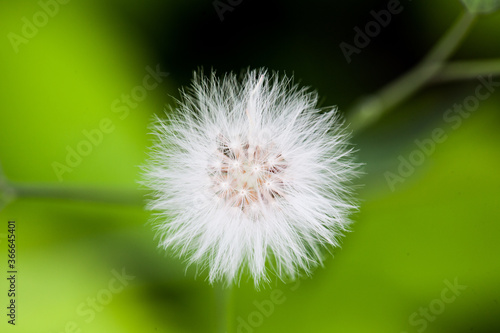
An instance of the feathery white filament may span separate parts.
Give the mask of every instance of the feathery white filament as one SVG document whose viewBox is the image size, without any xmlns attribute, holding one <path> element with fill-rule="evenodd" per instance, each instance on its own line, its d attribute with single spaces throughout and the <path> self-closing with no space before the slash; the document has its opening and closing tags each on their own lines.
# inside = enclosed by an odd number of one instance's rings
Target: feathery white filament
<svg viewBox="0 0 500 333">
<path fill-rule="evenodd" d="M 301 272 L 309 273 L 312 268 L 323 262 L 323 247 L 338 245 L 338 239 L 349 224 L 348 214 L 357 207 L 351 201 L 350 181 L 359 174 L 351 156 L 352 151 L 347 142 L 349 136 L 343 129 L 335 109 L 325 112 L 316 109 L 317 96 L 291 84 L 290 80 L 267 75 L 264 70 L 247 72 L 242 84 L 231 74 L 220 80 L 213 75 L 209 78 L 195 76 L 192 92 L 184 94 L 176 112 L 165 120 L 158 119 L 155 128 L 157 140 L 152 150 L 150 162 L 145 168 L 146 183 L 156 194 L 148 207 L 158 212 L 157 227 L 161 237 L 161 245 L 174 250 L 189 261 L 209 270 L 209 282 L 224 280 L 229 283 L 240 278 L 245 271 L 251 274 L 257 287 L 262 280 L 267 281 L 270 269 L 280 278 L 294 278 Z"/>
</svg>

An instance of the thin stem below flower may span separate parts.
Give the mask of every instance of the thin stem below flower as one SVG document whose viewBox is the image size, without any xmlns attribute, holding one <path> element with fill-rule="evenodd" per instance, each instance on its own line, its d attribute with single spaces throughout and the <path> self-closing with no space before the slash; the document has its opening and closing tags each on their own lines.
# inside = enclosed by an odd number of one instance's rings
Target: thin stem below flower
<svg viewBox="0 0 500 333">
<path fill-rule="evenodd" d="M 367 127 L 376 121 L 393 108 L 409 97 L 433 78 L 442 68 L 445 60 L 454 52 L 463 39 L 476 16 L 466 11 L 440 40 L 421 62 L 411 70 L 399 78 L 390 83 L 373 95 L 366 97 L 353 107 L 353 108 L 348 114 L 347 122 L 351 124 L 351 128 L 356 132 L 360 132 Z"/>
<path fill-rule="evenodd" d="M 234 333 L 233 322 L 233 290 L 232 286 L 226 287 L 222 286 L 215 287 L 217 308 L 216 308 L 218 321 L 217 322 L 218 327 L 217 330 L 218 333 Z"/>
</svg>

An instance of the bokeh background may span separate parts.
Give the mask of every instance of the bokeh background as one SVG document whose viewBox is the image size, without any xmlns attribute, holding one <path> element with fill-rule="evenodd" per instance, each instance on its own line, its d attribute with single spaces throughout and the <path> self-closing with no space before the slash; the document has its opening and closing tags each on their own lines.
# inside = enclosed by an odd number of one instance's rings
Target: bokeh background
<svg viewBox="0 0 500 333">
<path fill-rule="evenodd" d="M 157 242 L 140 199 L 130 199 L 126 193 L 138 192 L 139 166 L 145 161 L 150 140 L 148 126 L 152 118 L 179 97 L 178 88 L 189 84 L 193 71 L 202 68 L 222 73 L 260 67 L 295 75 L 297 82 L 319 91 L 321 106 L 336 105 L 346 113 L 359 98 L 380 88 L 415 65 L 464 10 L 459 0 L 419 1 L 401 0 L 403 10 L 347 64 L 339 45 L 342 41 L 352 44 L 356 26 L 363 28 L 372 18 L 370 11 L 386 9 L 389 1 L 231 1 L 237 4 L 220 19 L 212 1 L 116 0 L 51 2 L 19 1 L 0 2 L 0 83 L 0 163 L 8 180 L 25 184 L 44 184 L 82 191 L 117 190 L 117 199 L 129 198 L 129 205 L 33 196 L 13 199 L 0 212 L 0 276 L 6 275 L 8 220 L 17 220 L 18 275 L 17 326 L 7 325 L 7 281 L 3 276 L 0 281 L 1 332 L 215 332 L 217 327 L 216 292 L 194 269 L 185 270 L 183 263 L 157 248 Z M 359 196 L 362 204 L 351 231 L 323 267 L 296 283 L 273 282 L 262 291 L 255 291 L 251 282 L 243 280 L 234 290 L 234 319 L 237 332 L 478 332 L 500 332 L 500 130 L 500 92 L 495 92 L 455 129 L 443 119 L 444 112 L 474 92 L 479 82 L 474 79 L 428 86 L 362 133 L 355 133 L 359 161 L 365 163 Z M 500 12 L 480 17 L 453 58 L 454 60 L 500 58 Z M 447 136 L 404 181 L 390 188 L 385 173 L 397 173 L 401 157 L 407 159 L 417 148 L 415 141 L 429 138 L 435 128 L 442 128 Z M 67 153 L 87 139 L 85 134 L 101 127 L 104 118 L 106 130 L 89 151 L 58 177 L 53 163 L 66 164 Z M 122 100 L 141 84 L 150 67 L 166 72 L 139 102 Z M 53 15 L 45 22 L 39 11 L 50 2 Z M 11 32 L 23 37 L 23 28 L 30 37 L 13 46 Z M 41 25 L 30 30 L 23 18 Z M 449 289 L 455 282 L 462 286 L 454 294 Z M 130 280 L 114 280 L 125 271 Z"/>
</svg>

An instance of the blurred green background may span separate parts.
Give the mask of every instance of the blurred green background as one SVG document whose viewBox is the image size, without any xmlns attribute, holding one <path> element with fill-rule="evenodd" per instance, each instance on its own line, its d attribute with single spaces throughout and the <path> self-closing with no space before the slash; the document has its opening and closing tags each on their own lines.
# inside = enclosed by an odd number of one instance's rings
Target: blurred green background
<svg viewBox="0 0 500 333">
<path fill-rule="evenodd" d="M 295 75 L 297 81 L 318 91 L 322 106 L 336 105 L 344 112 L 361 96 L 375 91 L 415 65 L 464 10 L 459 0 L 401 1 L 402 11 L 347 64 L 339 45 L 342 41 L 353 44 L 354 26 L 362 27 L 373 18 L 369 11 L 386 9 L 389 1 L 233 1 L 232 11 L 226 11 L 221 22 L 212 1 L 101 0 L 102 1 L 1 1 L 0 6 L 0 59 L 0 162 L 6 176 L 13 182 L 51 184 L 68 188 L 115 189 L 122 194 L 135 191 L 150 139 L 148 126 L 153 114 L 161 115 L 165 106 L 180 96 L 177 89 L 190 83 L 193 71 L 201 67 L 221 73 L 262 66 Z M 244 281 L 234 291 L 234 319 L 237 332 L 500 332 L 500 130 L 500 92 L 494 92 L 455 129 L 443 119 L 444 112 L 474 93 L 478 79 L 428 86 L 367 130 L 355 136 L 359 161 L 366 164 L 359 194 L 362 203 L 351 232 L 344 239 L 342 248 L 310 277 L 291 284 L 274 281 L 262 291 L 254 291 L 252 282 Z M 0 212 L 0 276 L 7 276 L 7 220 L 17 221 L 18 284 L 16 327 L 7 324 L 7 279 L 0 281 L 1 332 L 216 332 L 215 290 L 181 262 L 160 250 L 140 200 L 135 204 L 125 205 L 33 197 L 13 199 Z M 500 12 L 480 17 L 455 55 L 454 60 L 500 58 Z M 386 172 L 397 173 L 401 157 L 407 159 L 418 148 L 414 140 L 427 140 L 438 127 L 448 136 L 400 183 L 391 188 L 386 179 Z M 157 68 L 164 73 L 146 82 L 150 90 L 140 88 L 149 72 Z M 74 166 L 67 166 L 68 151 L 82 149 L 88 156 L 69 157 Z M 54 162 L 67 165 L 57 176 Z M 96 144 L 84 146 L 90 132 Z M 454 294 L 449 285 L 463 285 Z M 25 22 L 39 22 L 31 28 Z M 132 94 L 136 100 L 125 100 Z"/>
</svg>

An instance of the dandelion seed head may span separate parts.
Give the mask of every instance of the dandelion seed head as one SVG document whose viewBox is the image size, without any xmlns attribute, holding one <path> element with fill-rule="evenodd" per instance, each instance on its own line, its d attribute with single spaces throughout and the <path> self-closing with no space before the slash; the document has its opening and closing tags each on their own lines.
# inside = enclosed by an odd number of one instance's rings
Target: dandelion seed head
<svg viewBox="0 0 500 333">
<path fill-rule="evenodd" d="M 282 279 L 310 273 L 312 269 L 323 262 L 326 248 L 338 245 L 339 239 L 350 223 L 348 216 L 356 207 L 352 195 L 351 181 L 358 176 L 358 164 L 352 160 L 353 147 L 348 144 L 349 133 L 345 131 L 336 109 L 317 110 L 317 95 L 294 85 L 290 79 L 268 74 L 262 71 L 248 71 L 241 82 L 232 74 L 219 79 L 213 74 L 208 79 L 196 73 L 192 90 L 185 92 L 176 110 L 164 120 L 158 119 L 155 125 L 156 140 L 151 151 L 151 158 L 144 168 L 145 184 L 153 190 L 154 196 L 148 207 L 156 212 L 156 225 L 163 247 L 171 249 L 190 263 L 207 270 L 209 282 L 224 281 L 231 284 L 247 273 L 258 287 L 262 281 L 269 281 L 270 272 Z"/>
</svg>

